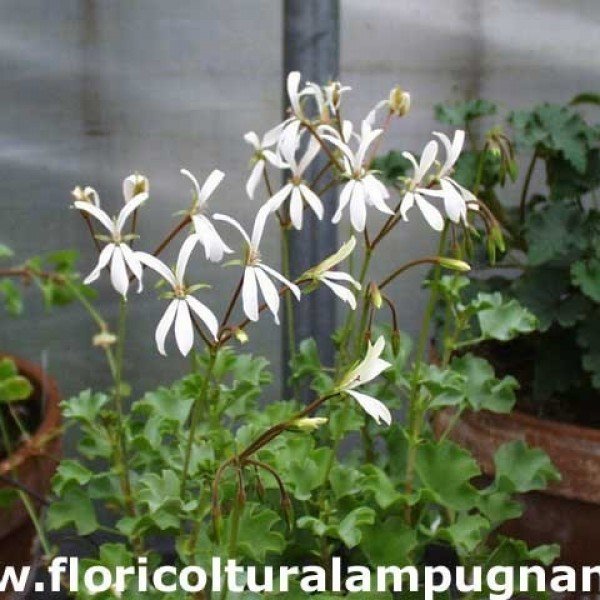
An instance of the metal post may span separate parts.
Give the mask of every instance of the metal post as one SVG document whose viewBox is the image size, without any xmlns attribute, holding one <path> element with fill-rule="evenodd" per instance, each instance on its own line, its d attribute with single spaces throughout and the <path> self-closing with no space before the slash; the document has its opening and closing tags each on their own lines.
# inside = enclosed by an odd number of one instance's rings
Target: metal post
<svg viewBox="0 0 600 600">
<path fill-rule="evenodd" d="M 284 0 L 284 85 L 289 71 L 301 71 L 303 79 L 322 84 L 339 77 L 339 0 Z M 336 193 L 333 189 L 320 196 L 326 209 L 323 221 L 319 222 L 312 211 L 305 211 L 303 230 L 290 232 L 290 270 L 293 275 L 300 274 L 336 250 L 337 240 L 336 228 L 331 222 L 336 202 Z M 316 340 L 322 362 L 329 365 L 333 364 L 334 350 L 330 335 L 335 324 L 335 301 L 333 295 L 324 290 L 320 289 L 295 304 L 294 327 L 297 342 L 311 336 Z M 288 379 L 289 346 L 286 326 L 283 330 L 284 382 Z M 326 158 L 320 155 L 305 176 L 310 181 L 325 164 Z"/>
</svg>

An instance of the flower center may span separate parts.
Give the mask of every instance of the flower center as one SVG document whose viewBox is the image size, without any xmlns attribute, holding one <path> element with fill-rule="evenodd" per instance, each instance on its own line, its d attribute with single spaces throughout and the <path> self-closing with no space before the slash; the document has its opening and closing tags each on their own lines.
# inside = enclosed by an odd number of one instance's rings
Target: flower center
<svg viewBox="0 0 600 600">
<path fill-rule="evenodd" d="M 247 265 L 252 266 L 256 265 L 261 261 L 261 257 L 260 253 L 257 249 L 250 246 L 247 250 L 247 254 L 246 261 Z"/>
</svg>

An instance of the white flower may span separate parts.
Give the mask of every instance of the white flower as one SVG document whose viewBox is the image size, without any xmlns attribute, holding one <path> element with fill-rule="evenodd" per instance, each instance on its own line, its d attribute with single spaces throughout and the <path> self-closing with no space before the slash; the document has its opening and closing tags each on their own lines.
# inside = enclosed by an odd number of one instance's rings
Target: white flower
<svg viewBox="0 0 600 600">
<path fill-rule="evenodd" d="M 374 345 L 368 344 L 367 352 L 364 359 L 355 367 L 348 372 L 338 387 L 338 391 L 346 393 L 352 396 L 369 415 L 378 423 L 382 421 L 388 425 L 391 425 L 392 417 L 390 411 L 382 402 L 373 397 L 357 391 L 354 389 L 375 379 L 378 375 L 391 366 L 390 363 L 380 358 L 380 356 L 384 349 L 385 343 L 383 336 L 380 336 L 377 340 Z"/>
<path fill-rule="evenodd" d="M 235 227 L 240 233 L 247 244 L 247 248 L 242 287 L 242 301 L 244 313 L 252 321 L 257 321 L 259 317 L 259 307 L 258 294 L 259 288 L 267 306 L 272 313 L 277 324 L 279 323 L 278 313 L 280 302 L 280 296 L 276 287 L 268 276 L 278 280 L 288 287 L 297 299 L 300 300 L 300 292 L 299 288 L 276 271 L 262 262 L 259 249 L 260 242 L 263 234 L 266 219 L 269 213 L 269 208 L 266 204 L 258 211 L 251 236 L 249 236 L 239 223 L 234 219 L 226 215 L 215 214 L 213 219 L 224 221 Z"/>
<path fill-rule="evenodd" d="M 338 251 L 324 260 L 320 264 L 306 272 L 300 279 L 311 279 L 321 282 L 331 289 L 341 300 L 348 303 L 354 311 L 356 308 L 356 299 L 354 294 L 351 290 L 344 287 L 338 281 L 346 281 L 358 291 L 360 291 L 361 287 L 360 283 L 347 273 L 331 270 L 336 266 L 347 258 L 352 252 L 356 245 L 356 240 L 353 235 L 349 241 L 342 245 Z"/>
<path fill-rule="evenodd" d="M 320 221 L 323 217 L 324 211 L 322 203 L 318 196 L 308 187 L 303 179 L 303 174 L 319 152 L 320 146 L 318 141 L 311 137 L 307 149 L 298 163 L 295 157 L 297 141 L 286 140 L 280 147 L 281 154 L 291 172 L 291 180 L 270 198 L 267 204 L 271 212 L 278 210 L 285 200 L 290 197 L 289 211 L 291 222 L 296 229 L 301 230 L 303 222 L 304 201 L 308 204 Z"/>
<path fill-rule="evenodd" d="M 207 201 L 224 177 L 224 173 L 216 169 L 212 171 L 205 181 L 201 189 L 197 179 L 191 172 L 186 169 L 180 169 L 181 174 L 185 176 L 191 181 L 193 186 L 194 204 L 192 219 L 196 235 L 199 242 L 204 246 L 206 259 L 214 262 L 218 262 L 222 260 L 224 254 L 234 252 L 224 242 L 209 219 L 204 213 L 207 205 Z"/>
<path fill-rule="evenodd" d="M 413 166 L 413 176 L 406 181 L 406 191 L 404 196 L 400 205 L 400 213 L 403 219 L 407 220 L 407 213 L 416 203 L 428 224 L 436 231 L 441 231 L 444 226 L 444 219 L 440 211 L 424 198 L 425 189 L 420 187 L 428 174 L 436 159 L 438 150 L 438 143 L 432 140 L 425 147 L 418 163 L 413 155 L 409 152 L 403 152 L 403 156 L 411 162 Z"/>
<path fill-rule="evenodd" d="M 141 193 L 149 193 L 149 182 L 148 178 L 138 173 L 134 173 L 125 178 L 122 183 L 124 202 L 128 202 Z"/>
<path fill-rule="evenodd" d="M 75 208 L 96 218 L 109 233 L 108 242 L 99 255 L 97 265 L 84 281 L 85 284 L 90 284 L 98 278 L 102 270 L 110 263 L 110 270 L 111 282 L 114 289 L 126 299 L 129 283 L 128 268 L 139 283 L 138 292 L 142 291 L 142 267 L 136 255 L 126 243 L 131 236 L 122 233 L 127 219 L 140 205 L 148 199 L 148 193 L 140 193 L 124 205 L 116 218 L 111 219 L 108 214 L 97 205 L 86 201 L 78 200 L 74 202 Z"/>
<path fill-rule="evenodd" d="M 444 209 L 449 219 L 455 223 L 466 222 L 467 214 L 467 202 L 476 200 L 471 192 L 467 190 L 456 182 L 450 176 L 459 157 L 464 143 L 465 133 L 463 130 L 457 130 L 452 141 L 445 134 L 438 132 L 433 132 L 436 137 L 442 142 L 446 151 L 446 159 L 437 176 L 439 183 L 441 189 L 426 189 L 418 190 L 423 194 L 442 198 L 444 202 Z"/>
<path fill-rule="evenodd" d="M 384 185 L 374 176 L 372 171 L 368 169 L 367 160 L 367 153 L 371 145 L 384 130 L 378 129 L 373 130 L 367 121 L 363 121 L 360 135 L 352 136 L 351 125 L 348 121 L 344 123 L 344 140 L 340 139 L 339 134 L 327 133 L 322 134 L 323 138 L 329 141 L 340 149 L 344 156 L 345 177 L 349 180 L 341 191 L 337 210 L 333 217 L 332 222 L 337 224 L 341 219 L 342 213 L 346 206 L 350 203 L 350 215 L 352 225 L 356 231 L 361 232 L 365 229 L 367 206 L 372 206 L 381 212 L 390 215 L 395 214 L 385 201 L 389 198 L 389 193 Z M 358 147 L 355 153 L 351 150 L 348 143 L 353 136 L 358 140 Z M 333 128 L 323 127 L 322 131 L 334 131 Z"/>
<path fill-rule="evenodd" d="M 245 141 L 253 147 L 255 151 L 253 159 L 254 164 L 246 185 L 246 191 L 249 197 L 253 199 L 256 188 L 263 174 L 267 161 L 279 168 L 285 168 L 285 164 L 278 154 L 268 149 L 277 143 L 281 134 L 284 124 L 280 124 L 265 133 L 261 140 L 254 131 L 247 132 L 244 136 Z"/>
<path fill-rule="evenodd" d="M 327 113 L 328 109 L 328 99 L 326 94 L 321 87 L 313 83 L 308 83 L 304 88 L 300 89 L 301 75 L 299 71 L 293 71 L 288 74 L 286 85 L 287 92 L 290 104 L 290 108 L 291 116 L 282 123 L 282 129 L 280 143 L 290 144 L 297 139 L 301 125 L 309 121 L 309 117 L 305 114 L 302 102 L 302 96 L 313 96 L 319 112 L 319 118 L 327 122 L 329 117 Z"/>
<path fill-rule="evenodd" d="M 136 253 L 141 263 L 158 273 L 171 286 L 173 298 L 167 308 L 156 329 L 155 339 L 158 350 L 162 355 L 166 355 L 165 348 L 166 337 L 174 322 L 175 337 L 177 345 L 183 356 L 187 355 L 193 346 L 194 338 L 194 325 L 191 312 L 195 314 L 205 325 L 213 338 L 217 340 L 218 328 L 218 323 L 217 319 L 212 311 L 191 294 L 196 286 L 188 287 L 185 282 L 185 273 L 192 251 L 199 240 L 197 236 L 191 234 L 182 245 L 173 271 L 160 260 L 151 254 L 143 252 Z"/>
</svg>

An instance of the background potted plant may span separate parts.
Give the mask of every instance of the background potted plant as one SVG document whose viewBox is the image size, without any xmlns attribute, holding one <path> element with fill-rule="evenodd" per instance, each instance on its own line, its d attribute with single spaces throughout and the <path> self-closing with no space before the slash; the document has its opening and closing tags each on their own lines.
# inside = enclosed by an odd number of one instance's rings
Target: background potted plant
<svg viewBox="0 0 600 600">
<path fill-rule="evenodd" d="M 460 279 L 447 280 L 444 292 L 448 300 L 457 293 L 463 300 L 486 296 L 494 299 L 498 293 L 527 307 L 535 316 L 516 339 L 508 330 L 497 332 L 500 342 L 471 344 L 443 328 L 442 336 L 459 353 L 467 347 L 489 360 L 499 374 L 511 373 L 520 384 L 516 411 L 510 414 L 465 414 L 453 430 L 452 437 L 472 450 L 487 474 L 497 473 L 492 457 L 498 445 L 510 440 L 524 440 L 545 450 L 563 476 L 545 491 L 526 495 L 527 514 L 504 529 L 535 543 L 557 539 L 561 544 L 563 562 L 579 565 L 600 560 L 600 555 L 594 550 L 600 513 L 600 443 L 598 403 L 600 384 L 600 213 L 595 195 L 600 184 L 600 151 L 598 125 L 588 123 L 581 112 L 583 104 L 598 105 L 599 97 L 593 94 L 581 94 L 566 105 L 542 104 L 507 114 L 508 134 L 504 124 L 484 127 L 498 112 L 495 104 L 480 100 L 436 107 L 436 116 L 444 123 L 467 128 L 469 148 L 456 163 L 455 178 L 480 198 L 497 222 L 498 229 L 485 239 L 492 250 L 496 231 L 501 231 L 505 242 L 498 249 L 498 263 L 493 267 L 475 266 L 472 285 L 457 292 L 464 282 Z M 445 412 L 438 421 L 439 429 L 456 420 L 458 413 Z M 491 323 L 472 318 L 472 330 L 484 333 Z M 503 328 L 519 311 L 508 301 Z M 394 155 L 386 157 L 387 163 L 401 170 L 407 166 Z M 517 186 L 517 163 L 521 159 L 525 165 L 524 174 Z M 471 253 L 481 257 L 483 246 L 475 242 Z M 477 236 L 465 235 L 466 243 Z"/>
<path fill-rule="evenodd" d="M 0 566 L 20 566 L 31 561 L 32 543 L 37 534 L 45 542 L 40 520 L 41 513 L 47 502 L 51 478 L 60 459 L 62 431 L 60 409 L 61 398 L 55 380 L 40 367 L 22 358 L 1 353 L 0 361 Z M 35 285 L 41 293 L 48 308 L 65 304 L 79 296 L 86 302 L 91 291 L 81 287 L 74 270 L 76 253 L 67 251 L 53 253 L 47 256 L 33 258 L 23 263 L 15 263 L 12 250 L 0 244 L 0 260 L 7 265 L 0 268 L 0 294 L 7 314 L 17 318 L 24 311 L 23 288 Z"/>
</svg>

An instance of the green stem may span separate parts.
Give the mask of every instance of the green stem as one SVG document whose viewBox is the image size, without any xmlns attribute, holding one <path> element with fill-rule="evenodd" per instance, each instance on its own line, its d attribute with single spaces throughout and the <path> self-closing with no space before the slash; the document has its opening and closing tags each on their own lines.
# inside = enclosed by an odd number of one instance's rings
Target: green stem
<svg viewBox="0 0 600 600">
<path fill-rule="evenodd" d="M 240 519 L 243 508 L 242 504 L 238 498 L 236 498 L 233 507 L 230 518 L 231 519 L 229 535 L 228 550 L 228 558 L 234 558 L 236 553 L 239 533 Z M 220 600 L 227 600 L 229 590 L 226 582 L 220 596 Z"/>
<path fill-rule="evenodd" d="M 536 150 L 533 155 L 529 164 L 520 198 L 519 209 L 519 215 L 520 223 L 523 224 L 525 220 L 526 207 L 529 188 L 534 170 L 538 155 Z"/>
<path fill-rule="evenodd" d="M 483 169 L 485 161 L 486 152 L 484 148 L 479 154 L 477 169 L 472 191 L 477 198 L 478 193 L 481 183 L 483 175 Z"/>
<path fill-rule="evenodd" d="M 209 385 L 216 361 L 218 352 L 217 349 L 210 349 L 210 354 L 208 366 L 200 393 L 195 399 L 192 407 L 190 427 L 186 447 L 180 489 L 180 498 L 184 501 L 188 477 L 191 458 L 191 454 L 195 438 L 198 423 L 199 425 L 201 409 L 206 415 L 207 411 L 207 402 Z"/>
<path fill-rule="evenodd" d="M 294 358 L 296 350 L 295 329 L 294 315 L 292 298 L 290 294 L 286 294 L 284 299 L 285 305 L 287 330 L 289 361 Z M 289 230 L 281 226 L 281 242 L 282 264 L 283 275 L 291 282 L 290 252 Z"/>
<path fill-rule="evenodd" d="M 126 506 L 130 516 L 135 516 L 135 508 L 133 500 L 128 459 L 128 451 L 125 430 L 125 419 L 122 394 L 123 390 L 123 367 L 127 310 L 127 302 L 122 298 L 120 302 L 117 332 L 117 342 L 116 355 L 114 358 L 114 402 L 118 421 L 117 425 L 118 445 L 118 449 L 116 457 L 121 478 L 121 483 Z"/>
<path fill-rule="evenodd" d="M 411 494 L 413 489 L 413 481 L 416 458 L 416 452 L 420 436 L 423 418 L 423 411 L 420 400 L 420 379 L 421 369 L 428 341 L 432 319 L 438 299 L 438 284 L 441 274 L 441 267 L 438 263 L 434 269 L 433 280 L 430 290 L 429 300 L 425 310 L 417 345 L 411 380 L 409 399 L 408 446 L 405 487 L 407 496 Z M 449 226 L 446 225 L 440 237 L 438 254 L 443 255 Z M 411 522 L 411 507 L 407 506 L 406 513 L 407 521 Z"/>
<path fill-rule="evenodd" d="M 51 553 L 51 547 L 48 541 L 36 511 L 28 495 L 25 491 L 18 489 L 17 492 L 36 531 L 45 555 L 50 557 Z M 6 425 L 2 414 L 0 411 L 0 433 L 8 456 L 12 455 L 12 446 Z M 15 469 L 12 473 L 15 480 L 19 480 Z"/>
<path fill-rule="evenodd" d="M 339 352 L 341 356 L 345 358 L 347 355 L 346 349 L 349 337 L 351 337 L 355 327 L 355 311 L 349 311 L 341 336 L 339 346 Z M 368 271 L 372 255 L 372 249 L 366 247 L 363 262 L 358 280 L 362 290 L 364 288 L 364 284 Z M 366 298 L 367 291 L 363 290 Z"/>
</svg>

